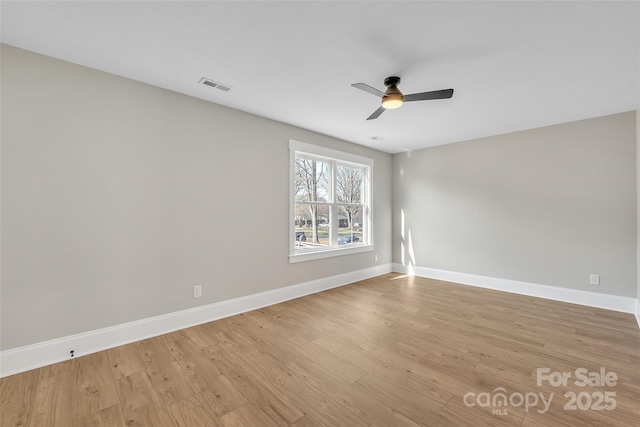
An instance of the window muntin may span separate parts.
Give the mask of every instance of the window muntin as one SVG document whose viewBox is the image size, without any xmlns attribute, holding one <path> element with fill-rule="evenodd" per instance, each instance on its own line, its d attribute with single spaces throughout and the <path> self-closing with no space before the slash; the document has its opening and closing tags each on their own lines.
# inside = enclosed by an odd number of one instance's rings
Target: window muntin
<svg viewBox="0 0 640 427">
<path fill-rule="evenodd" d="M 292 167 L 291 228 L 290 260 L 294 262 L 372 249 L 371 232 L 371 177 L 373 160 L 295 141 L 290 141 Z"/>
</svg>

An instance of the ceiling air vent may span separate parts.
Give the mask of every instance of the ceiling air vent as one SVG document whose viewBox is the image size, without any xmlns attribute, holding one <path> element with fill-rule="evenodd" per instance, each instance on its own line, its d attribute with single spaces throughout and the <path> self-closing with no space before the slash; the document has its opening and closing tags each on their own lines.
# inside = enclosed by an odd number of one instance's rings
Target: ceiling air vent
<svg viewBox="0 0 640 427">
<path fill-rule="evenodd" d="M 221 90 L 227 92 L 231 90 L 232 89 L 231 87 L 215 81 L 204 77 L 200 79 L 199 83 L 205 85 Z"/>
</svg>

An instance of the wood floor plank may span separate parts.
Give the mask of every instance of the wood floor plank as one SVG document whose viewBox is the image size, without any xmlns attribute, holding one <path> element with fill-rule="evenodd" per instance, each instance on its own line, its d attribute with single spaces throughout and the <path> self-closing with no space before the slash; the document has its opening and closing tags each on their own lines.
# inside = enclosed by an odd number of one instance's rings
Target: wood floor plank
<svg viewBox="0 0 640 427">
<path fill-rule="evenodd" d="M 163 337 L 157 337 L 134 343 L 145 365 L 145 371 L 149 377 L 156 391 L 162 400 L 163 404 L 166 406 L 176 403 L 193 395 L 198 391 L 179 364 L 175 359 L 165 344 Z"/>
<path fill-rule="evenodd" d="M 296 421 L 296 422 L 290 425 L 293 427 L 323 427 L 324 425 L 319 422 L 312 417 L 312 416 L 308 414 Z"/>
<path fill-rule="evenodd" d="M 285 426 L 289 425 L 304 416 L 303 412 L 299 410 L 291 400 L 277 389 L 272 383 L 255 374 L 238 358 L 232 352 L 214 346 L 205 350 L 206 354 L 215 366 L 224 373 L 239 391 L 256 407 L 260 409 L 274 420 L 278 425 Z"/>
<path fill-rule="evenodd" d="M 319 294 L 324 298 L 330 301 L 335 306 L 334 310 L 338 310 L 358 314 L 351 323 L 365 323 L 370 324 L 389 325 L 398 319 L 397 312 L 387 307 L 379 307 L 374 305 L 372 299 L 366 300 L 361 299 L 362 296 L 357 300 L 352 297 L 354 291 L 344 292 L 341 289 L 337 289 L 336 292 Z"/>
<path fill-rule="evenodd" d="M 0 406 L 1 410 L 0 421 L 2 427 L 17 426 L 28 426 L 33 413 L 33 406 L 35 399 L 39 376 L 39 370 L 32 370 L 22 374 L 5 377 L 0 380 Z"/>
<path fill-rule="evenodd" d="M 326 335 L 341 338 L 344 342 L 360 344 L 368 340 L 366 338 L 345 330 L 344 325 L 332 319 L 331 316 L 320 316 L 306 310 L 299 305 L 290 305 L 290 308 L 285 312 L 280 312 L 280 318 L 285 319 L 291 322 L 297 322 L 318 333 L 322 336 Z"/>
<path fill-rule="evenodd" d="M 246 404 L 247 400 L 218 368 L 198 348 L 195 344 L 188 339 L 183 339 L 180 337 L 177 339 L 168 337 L 166 341 L 171 352 L 193 384 L 197 387 L 198 391 L 201 392 L 200 396 L 208 398 L 208 404 L 216 415 L 220 417 Z"/>
<path fill-rule="evenodd" d="M 169 426 L 403 426 L 640 426 L 640 331 L 632 315 L 434 280 L 391 273 L 291 301 L 0 379 L 0 423 L 1 427 L 32 426 Z M 575 372 L 579 367 L 595 373 L 603 368 L 618 375 L 616 385 L 581 387 L 570 381 L 566 385 L 537 384 L 537 368 L 547 368 L 551 372 Z M 512 403 L 502 406 L 470 404 L 468 399 L 490 398 L 497 393 L 511 396 L 540 393 L 555 397 L 545 412 Z M 566 410 L 567 392 L 589 394 L 583 400 L 604 391 L 615 392 L 615 409 L 610 411 L 590 409 Z"/>
<path fill-rule="evenodd" d="M 469 391 L 473 391 L 478 387 L 469 379 L 468 375 L 457 376 L 453 376 L 439 369 L 435 369 L 408 358 L 402 357 L 386 349 L 380 347 L 372 343 L 365 343 L 359 347 L 377 359 L 386 364 L 395 364 L 408 372 L 407 380 L 417 382 L 423 382 L 432 386 L 444 392 L 461 395 Z M 418 385 L 415 389 L 419 389 Z"/>
<path fill-rule="evenodd" d="M 79 412 L 77 405 L 78 386 L 76 380 L 76 371 L 62 373 L 58 375 L 41 378 L 38 383 L 32 409 L 33 413 L 29 418 L 29 426 L 66 426 L 73 427 L 78 425 L 77 419 L 78 415 L 82 416 L 87 415 L 86 411 Z"/>
<path fill-rule="evenodd" d="M 296 339 L 296 343 L 300 346 L 301 351 L 304 356 L 311 358 L 314 362 L 326 369 L 338 377 L 352 384 L 368 372 L 356 364 L 348 361 L 333 353 L 313 342 L 302 339 Z"/>
<path fill-rule="evenodd" d="M 141 408 L 141 411 L 135 419 L 131 420 L 126 423 L 127 427 L 141 427 L 158 426 L 167 427 L 178 426 L 178 423 L 174 420 L 169 412 L 166 408 L 153 405 L 148 405 Z"/>
<path fill-rule="evenodd" d="M 252 366 L 256 375 L 261 375 L 275 384 L 278 389 L 289 397 L 294 404 L 304 412 L 310 414 L 320 422 L 326 425 L 337 425 L 368 426 L 367 422 L 360 418 L 318 389 L 310 385 L 301 377 L 280 364 L 270 356 L 258 351 L 238 354 L 248 366 Z"/>
<path fill-rule="evenodd" d="M 354 323 L 361 320 L 361 316 L 357 311 L 351 310 L 342 310 L 340 305 L 326 298 L 322 293 L 309 295 L 308 301 L 304 302 L 305 311 L 306 310 L 317 315 L 322 315 L 327 312 L 333 312 L 335 317 L 333 318 L 343 323 Z"/>
<path fill-rule="evenodd" d="M 317 334 L 317 338 L 327 336 L 339 338 L 344 342 L 351 343 L 357 345 L 367 341 L 367 339 L 344 329 L 343 325 L 330 318 L 330 316 L 320 317 L 301 310 L 298 308 L 294 307 L 289 310 L 280 314 L 280 317 L 299 324 L 303 325 L 308 329 L 313 331 Z M 306 337 L 304 338 L 315 340 L 316 338 L 310 338 Z"/>
<path fill-rule="evenodd" d="M 380 401 L 363 392 L 353 385 L 334 375 L 329 371 L 316 364 L 312 359 L 306 356 L 302 356 L 286 364 L 289 369 L 303 378 L 313 386 L 320 390 L 363 419 L 373 426 L 418 426 L 418 424 L 399 412 L 394 410 Z"/>
<path fill-rule="evenodd" d="M 275 322 L 272 316 L 267 315 L 263 312 L 253 312 L 245 314 L 254 321 L 260 324 L 263 332 L 270 335 L 273 338 L 283 339 L 294 345 L 297 350 L 298 354 L 304 355 L 313 358 L 315 362 L 328 369 L 334 374 L 342 378 L 351 383 L 355 381 L 366 374 L 366 371 L 360 368 L 356 365 L 343 359 L 319 345 L 305 338 L 292 333 L 285 327 Z"/>
<path fill-rule="evenodd" d="M 179 402 L 169 406 L 167 410 L 173 419 L 174 423 L 178 426 L 183 427 L 215 427 L 224 425 L 219 419 L 214 409 L 218 404 L 218 400 L 215 395 L 208 391 L 203 391 Z"/>
<path fill-rule="evenodd" d="M 266 307 L 257 311 L 259 311 L 268 315 L 272 318 L 275 323 L 284 328 L 294 335 L 311 341 L 323 335 L 319 330 L 309 327 L 306 322 L 302 321 L 298 316 L 292 315 L 286 310 L 273 310 L 274 307 L 286 306 L 287 302 L 273 306 Z"/>
<path fill-rule="evenodd" d="M 458 351 L 438 345 L 432 345 L 433 349 L 424 356 L 420 361 L 421 363 L 444 372 L 448 372 L 452 375 L 459 373 L 461 369 L 466 370 L 472 369 L 483 359 L 463 351 Z"/>
<path fill-rule="evenodd" d="M 76 393 L 77 415 L 81 417 L 98 412 L 102 410 L 118 404 L 119 402 L 115 382 L 111 373 L 109 360 L 107 352 L 99 352 L 76 359 L 76 378 L 77 384 Z"/>
<path fill-rule="evenodd" d="M 266 336 L 267 331 L 264 326 L 251 320 L 251 316 L 247 314 L 242 314 L 228 319 L 228 324 L 230 324 L 234 331 L 250 338 L 251 342 L 250 347 L 252 349 L 258 347 L 264 352 L 271 355 L 282 363 L 286 363 L 291 360 L 300 355 L 300 351 L 297 347 L 281 337 L 275 334 L 271 334 L 270 336 Z"/>
<path fill-rule="evenodd" d="M 212 325 L 208 324 L 204 324 L 189 328 L 183 331 L 190 340 L 200 349 L 208 347 L 215 345 L 219 343 L 219 341 L 214 334 L 210 333 L 210 328 Z"/>
<path fill-rule="evenodd" d="M 74 371 L 76 368 L 77 358 L 73 358 L 62 362 L 46 366 L 39 369 L 39 378 L 45 378 L 58 375 L 60 374 Z"/>
<path fill-rule="evenodd" d="M 162 401 L 146 372 L 142 371 L 133 373 L 127 376 L 121 377 L 117 380 L 118 393 L 125 423 L 129 424 L 149 412 L 148 407 L 162 407 Z"/>
<path fill-rule="evenodd" d="M 126 425 L 120 405 L 114 405 L 114 406 L 103 409 L 99 412 L 88 415 L 78 420 L 78 425 L 85 427 L 125 427 Z"/>
<path fill-rule="evenodd" d="M 369 374 L 354 383 L 356 388 L 376 399 L 385 402 L 396 411 L 413 421 L 422 425 L 454 425 L 452 417 L 443 411 L 434 408 L 430 405 L 426 404 L 424 396 L 417 395 L 410 390 L 399 385 L 389 383 L 371 374 Z"/>
<path fill-rule="evenodd" d="M 123 345 L 106 351 L 112 368 L 112 375 L 116 380 L 129 375 L 144 371 L 144 364 L 140 355 L 135 346 L 131 345 Z"/>
<path fill-rule="evenodd" d="M 421 377 L 419 372 L 417 374 L 411 369 L 396 363 L 389 364 L 377 358 L 358 347 L 352 347 L 330 337 L 325 337 L 316 341 L 317 342 L 344 358 L 354 363 L 358 363 L 370 373 L 392 384 L 401 384 L 412 392 L 420 395 L 424 397 L 425 405 L 430 406 L 436 409 L 442 408 L 453 395 L 448 391 L 444 391 L 428 381 L 428 376 L 426 379 Z"/>
<path fill-rule="evenodd" d="M 222 424 L 227 427 L 252 427 L 256 426 L 267 427 L 278 427 L 277 423 L 263 412 L 249 403 L 227 414 L 221 418 Z"/>
</svg>

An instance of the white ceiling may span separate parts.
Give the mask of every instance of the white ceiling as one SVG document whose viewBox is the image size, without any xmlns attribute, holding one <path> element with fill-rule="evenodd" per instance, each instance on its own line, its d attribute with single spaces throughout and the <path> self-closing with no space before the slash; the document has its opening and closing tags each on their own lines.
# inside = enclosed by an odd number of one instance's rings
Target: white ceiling
<svg viewBox="0 0 640 427">
<path fill-rule="evenodd" d="M 615 113 L 640 109 L 640 2 L 517 2 L 398 2 L 267 2 L 189 2 L 1 1 L 1 42 L 102 70 L 391 153 L 415 149 Z M 415 102 L 384 113 L 378 120 L 364 120 L 380 105 L 377 97 L 349 86 L 360 81 L 382 90 L 385 76 L 401 76 L 400 89 L 405 93 L 452 88 L 456 90 L 451 100 Z M 233 87 L 231 92 L 223 92 L 197 83 L 203 75 Z M 372 136 L 384 137 L 385 141 L 370 140 Z"/>
</svg>

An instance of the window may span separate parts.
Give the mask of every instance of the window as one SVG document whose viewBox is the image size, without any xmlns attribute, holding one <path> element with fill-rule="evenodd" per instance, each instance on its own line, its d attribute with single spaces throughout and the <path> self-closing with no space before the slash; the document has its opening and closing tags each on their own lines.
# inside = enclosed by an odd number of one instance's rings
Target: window
<svg viewBox="0 0 640 427">
<path fill-rule="evenodd" d="M 374 160 L 296 141 L 290 141 L 290 179 L 291 183 L 290 212 L 290 263 L 372 250 L 371 225 L 371 177 Z"/>
</svg>

